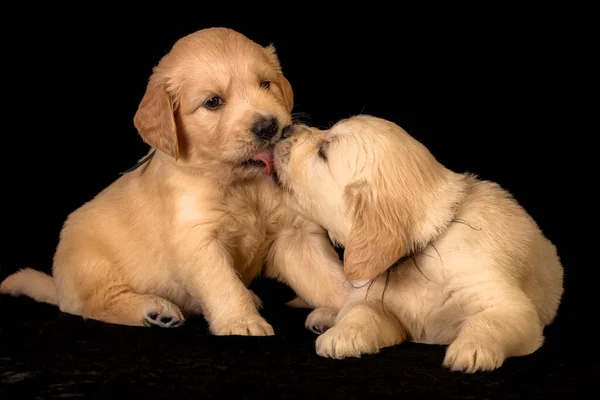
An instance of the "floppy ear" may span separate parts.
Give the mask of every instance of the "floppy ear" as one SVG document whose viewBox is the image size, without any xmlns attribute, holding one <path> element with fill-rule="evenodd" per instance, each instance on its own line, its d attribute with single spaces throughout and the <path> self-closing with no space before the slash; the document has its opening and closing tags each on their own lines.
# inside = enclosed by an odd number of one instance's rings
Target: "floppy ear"
<svg viewBox="0 0 600 400">
<path fill-rule="evenodd" d="M 265 48 L 269 57 L 275 68 L 279 70 L 278 77 L 278 84 L 282 92 L 285 105 L 288 111 L 291 112 L 293 108 L 294 101 L 293 90 L 289 80 L 285 77 L 281 71 L 281 65 L 279 59 L 277 55 L 275 46 L 272 43 L 265 47 Z"/>
<path fill-rule="evenodd" d="M 177 131 L 174 116 L 174 108 L 172 99 L 166 89 L 163 78 L 154 72 L 149 80 L 145 94 L 141 101 L 137 111 L 134 117 L 134 124 L 143 140 L 151 146 L 160 150 L 176 159 L 179 157 L 179 149 L 177 135 Z"/>
<path fill-rule="evenodd" d="M 350 204 L 351 220 L 352 224 L 349 237 L 345 247 L 344 256 L 344 271 L 348 279 L 355 280 L 369 280 L 384 272 L 399 259 L 411 252 L 411 234 L 413 227 L 412 217 L 408 209 L 385 194 L 379 194 L 365 181 L 359 181 L 346 186 L 345 195 L 346 204 Z"/>
</svg>

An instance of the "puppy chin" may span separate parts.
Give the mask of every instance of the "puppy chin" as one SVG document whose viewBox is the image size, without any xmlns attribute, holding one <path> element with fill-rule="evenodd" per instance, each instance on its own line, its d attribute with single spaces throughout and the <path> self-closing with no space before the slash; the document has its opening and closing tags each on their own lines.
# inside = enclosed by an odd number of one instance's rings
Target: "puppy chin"
<svg viewBox="0 0 600 400">
<path fill-rule="evenodd" d="M 264 164 L 260 162 L 253 162 L 241 161 L 230 167 L 229 172 L 230 178 L 232 182 L 249 180 L 253 180 L 263 178 L 269 178 L 267 173 L 268 167 Z"/>
<path fill-rule="evenodd" d="M 236 175 L 237 178 L 242 180 L 247 179 L 255 179 L 270 176 L 276 179 L 273 157 L 273 146 L 269 144 L 256 146 L 250 151 L 245 152 L 246 156 L 239 158 L 235 161 L 232 162 L 232 173 Z"/>
<path fill-rule="evenodd" d="M 234 181 L 252 180 L 261 178 L 266 175 L 264 170 L 265 169 L 257 166 L 256 167 L 238 166 L 232 170 L 232 177 Z"/>
</svg>

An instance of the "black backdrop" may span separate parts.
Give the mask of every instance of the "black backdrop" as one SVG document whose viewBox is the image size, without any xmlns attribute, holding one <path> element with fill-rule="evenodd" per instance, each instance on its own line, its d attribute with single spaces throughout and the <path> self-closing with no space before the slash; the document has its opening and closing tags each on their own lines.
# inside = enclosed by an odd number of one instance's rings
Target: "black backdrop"
<svg viewBox="0 0 600 400">
<path fill-rule="evenodd" d="M 266 4 L 251 12 L 239 11 L 234 4 L 216 11 L 203 4 L 191 9 L 172 5 L 163 9 L 133 10 L 65 9 L 32 10 L 7 13 L 6 20 L 16 19 L 9 35 L 5 36 L 4 71 L 3 220 L 4 239 L 0 256 L 1 278 L 25 265 L 49 272 L 60 228 L 67 214 L 91 198 L 148 151 L 133 127 L 132 119 L 153 66 L 179 37 L 207 26 L 225 26 L 236 29 L 262 45 L 275 44 L 284 70 L 294 89 L 296 104 L 294 111 L 306 114 L 303 120 L 324 128 L 341 118 L 362 112 L 393 120 L 426 145 L 439 160 L 456 171 L 468 171 L 500 183 L 511 192 L 532 215 L 550 239 L 554 241 L 565 264 L 567 290 L 560 318 L 571 321 L 579 277 L 577 270 L 579 256 L 574 230 L 577 210 L 570 189 L 577 186 L 581 168 L 575 163 L 590 140 L 587 131 L 568 128 L 573 121 L 566 117 L 575 101 L 569 91 L 580 77 L 573 65 L 578 55 L 576 39 L 566 37 L 564 25 L 556 22 L 561 12 L 550 14 L 545 10 L 454 10 L 431 10 L 418 14 L 385 8 L 327 15 L 308 6 L 290 4 L 290 9 L 277 17 Z M 11 308 L 24 303 L 10 301 Z M 4 324 L 3 335 L 10 333 Z"/>
</svg>

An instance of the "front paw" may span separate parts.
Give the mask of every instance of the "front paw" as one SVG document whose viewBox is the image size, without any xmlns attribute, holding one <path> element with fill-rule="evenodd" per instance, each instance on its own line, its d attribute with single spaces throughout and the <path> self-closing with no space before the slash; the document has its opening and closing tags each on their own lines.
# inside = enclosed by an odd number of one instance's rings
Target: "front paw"
<svg viewBox="0 0 600 400">
<path fill-rule="evenodd" d="M 340 359 L 348 357 L 360 357 L 361 354 L 373 354 L 379 352 L 380 348 L 376 335 L 371 331 L 362 327 L 338 325 L 331 328 L 317 338 L 316 345 L 316 350 L 317 354 L 324 357 Z"/>
<path fill-rule="evenodd" d="M 233 335 L 248 336 L 274 336 L 274 331 L 271 325 L 264 320 L 261 316 L 251 316 L 249 317 L 245 317 L 233 319 L 220 324 L 212 324 L 210 329 L 213 334 L 219 336 Z"/>
<path fill-rule="evenodd" d="M 500 367 L 503 363 L 505 358 L 504 353 L 501 348 L 496 345 L 475 340 L 464 340 L 458 339 L 448 346 L 443 363 L 444 366 L 454 371 L 460 371 L 468 373 L 473 373 L 479 371 L 491 371 Z"/>
<path fill-rule="evenodd" d="M 305 322 L 305 327 L 313 332 L 317 334 L 321 334 L 334 325 L 338 312 L 338 310 L 330 308 L 319 308 L 312 311 L 308 316 Z"/>
</svg>

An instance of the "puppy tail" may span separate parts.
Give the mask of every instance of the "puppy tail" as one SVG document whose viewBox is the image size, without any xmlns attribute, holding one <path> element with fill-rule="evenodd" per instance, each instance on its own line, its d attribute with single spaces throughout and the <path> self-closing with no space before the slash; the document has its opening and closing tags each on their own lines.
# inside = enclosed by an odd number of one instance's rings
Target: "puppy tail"
<svg viewBox="0 0 600 400">
<path fill-rule="evenodd" d="M 24 295 L 30 297 L 39 302 L 43 302 L 58 306 L 58 294 L 54 280 L 51 276 L 36 270 L 29 268 L 25 268 L 7 277 L 0 285 L 0 293 L 15 296 L 20 296 Z"/>
</svg>

